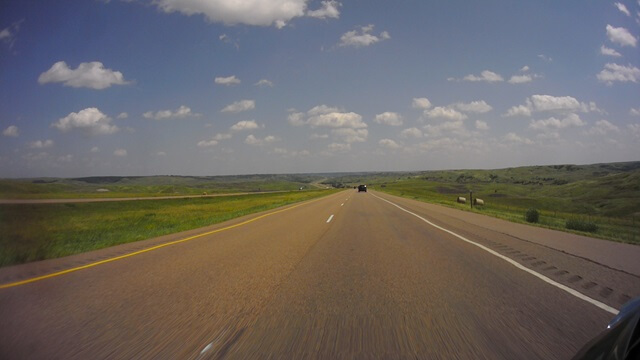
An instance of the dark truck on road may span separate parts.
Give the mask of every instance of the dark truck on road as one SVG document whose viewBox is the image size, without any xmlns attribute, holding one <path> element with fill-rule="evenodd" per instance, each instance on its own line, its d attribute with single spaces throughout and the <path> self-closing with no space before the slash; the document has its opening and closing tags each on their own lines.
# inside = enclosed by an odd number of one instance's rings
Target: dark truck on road
<svg viewBox="0 0 640 360">
<path fill-rule="evenodd" d="M 358 192 L 367 192 L 367 186 L 365 185 L 359 185 L 358 188 Z"/>
</svg>

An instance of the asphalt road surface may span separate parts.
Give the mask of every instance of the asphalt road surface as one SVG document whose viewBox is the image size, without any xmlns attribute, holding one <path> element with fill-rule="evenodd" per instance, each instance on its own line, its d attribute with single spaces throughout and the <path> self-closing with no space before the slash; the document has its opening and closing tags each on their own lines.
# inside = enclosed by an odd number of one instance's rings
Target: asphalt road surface
<svg viewBox="0 0 640 360">
<path fill-rule="evenodd" d="M 350 190 L 316 200 L 206 228 L 64 258 L 0 269 L 0 359 L 162 359 L 268 359 L 329 359 L 412 358 L 441 359 L 567 359 L 603 328 L 627 299 L 640 295 L 639 247 L 579 237 L 570 234 L 520 225 L 374 192 L 360 193 Z M 591 253 L 583 247 L 599 248 Z"/>
</svg>

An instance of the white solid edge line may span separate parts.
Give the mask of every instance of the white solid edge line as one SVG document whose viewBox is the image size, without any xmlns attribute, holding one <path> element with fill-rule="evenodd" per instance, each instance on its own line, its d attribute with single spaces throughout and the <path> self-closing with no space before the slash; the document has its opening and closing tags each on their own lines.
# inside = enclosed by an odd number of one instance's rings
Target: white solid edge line
<svg viewBox="0 0 640 360">
<path fill-rule="evenodd" d="M 520 264 L 510 258 L 496 252 L 482 245 L 468 239 L 454 232 L 437 225 L 414 213 L 401 207 L 398 205 L 390 201 L 375 195 L 371 194 L 375 197 L 388 203 L 420 219 L 430 225 L 438 229 L 448 233 L 466 242 L 476 246 L 504 260 L 514 266 L 537 277 L 545 282 L 565 291 L 574 296 L 615 315 L 619 314 L 618 310 L 603 303 L 589 297 L 575 290 L 557 282 Z"/>
<path fill-rule="evenodd" d="M 329 219 L 325 222 L 328 223 L 333 219 L 334 215 L 333 214 L 328 218 Z"/>
</svg>

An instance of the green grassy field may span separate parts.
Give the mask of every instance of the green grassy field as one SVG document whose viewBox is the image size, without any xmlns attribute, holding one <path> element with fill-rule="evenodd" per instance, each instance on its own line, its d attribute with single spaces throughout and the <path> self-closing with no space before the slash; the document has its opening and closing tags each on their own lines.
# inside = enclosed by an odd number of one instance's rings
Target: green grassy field
<svg viewBox="0 0 640 360">
<path fill-rule="evenodd" d="M 177 199 L 95 203 L 15 205 L 0 205 L 0 266 L 63 256 L 205 226 L 244 215 L 324 195 L 331 192 L 314 190 L 318 182 L 335 188 L 350 187 L 364 183 L 375 189 L 395 195 L 481 213 L 521 223 L 525 222 L 524 215 L 527 209 L 534 208 L 540 212 L 539 222 L 535 225 L 640 245 L 640 162 L 600 164 L 536 166 L 491 170 L 462 170 L 398 172 L 192 177 L 184 176 L 123 177 L 98 177 L 67 179 L 50 178 L 30 179 L 0 179 L 0 198 L 11 199 L 126 197 L 147 197 L 176 195 Z M 597 231 L 589 233 L 566 229 L 566 222 L 572 218 L 597 225 Z M 470 191 L 485 202 L 484 206 L 471 208 L 469 204 L 456 204 L 457 196 L 468 197 Z M 252 195 L 185 199 L 180 195 L 198 195 L 204 192 L 211 194 L 245 192 L 256 193 Z M 288 192 L 278 193 L 259 193 L 284 190 Z"/>
<path fill-rule="evenodd" d="M 353 186 L 363 182 L 375 189 L 395 195 L 481 213 L 521 223 L 525 222 L 524 215 L 528 208 L 536 208 L 541 214 L 538 226 L 573 232 L 600 238 L 629 243 L 640 244 L 640 162 L 585 165 L 567 165 L 537 166 L 490 170 L 460 170 L 393 173 L 374 173 L 352 174 L 327 180 L 334 186 Z M 596 224 L 599 229 L 595 232 L 582 232 L 566 229 L 565 224 L 568 219 L 577 219 Z M 475 198 L 484 199 L 485 205 L 471 209 L 469 203 L 463 205 L 456 202 L 458 195 L 468 198 L 471 190 Z"/>
<path fill-rule="evenodd" d="M 323 178 L 317 175 L 243 175 L 239 176 L 222 176 L 200 177 L 189 176 L 105 177 L 69 178 L 0 179 L 0 199 L 46 199 L 81 198 L 157 197 L 164 196 L 199 195 L 204 193 L 211 194 L 280 191 L 293 191 L 301 188 L 310 189 L 316 188 L 312 183 Z"/>
<path fill-rule="evenodd" d="M 149 200 L 60 204 L 0 205 L 0 266 L 4 266 L 64 256 L 155 237 L 201 227 L 221 222 L 245 215 L 327 195 L 337 190 L 317 190 L 280 193 L 255 194 L 238 196 L 160 200 Z"/>
</svg>

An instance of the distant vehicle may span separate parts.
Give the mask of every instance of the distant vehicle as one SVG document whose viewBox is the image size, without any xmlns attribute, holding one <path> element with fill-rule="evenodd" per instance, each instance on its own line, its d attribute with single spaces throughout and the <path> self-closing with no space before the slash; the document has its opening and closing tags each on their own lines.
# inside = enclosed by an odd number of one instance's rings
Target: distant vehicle
<svg viewBox="0 0 640 360">
<path fill-rule="evenodd" d="M 367 192 L 367 188 L 366 185 L 359 185 L 358 188 L 358 192 Z"/>
<path fill-rule="evenodd" d="M 599 335 L 588 343 L 575 355 L 574 360 L 592 359 L 623 360 L 640 359 L 640 297 L 630 301 L 622 308 L 617 316 L 613 318 L 605 330 Z"/>
</svg>

